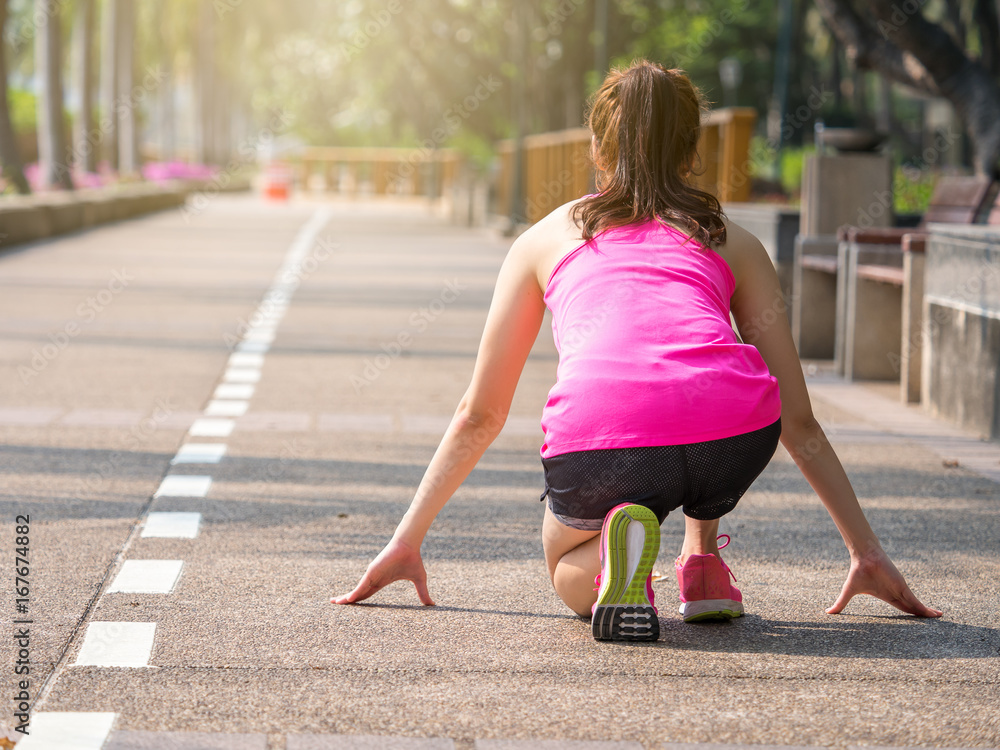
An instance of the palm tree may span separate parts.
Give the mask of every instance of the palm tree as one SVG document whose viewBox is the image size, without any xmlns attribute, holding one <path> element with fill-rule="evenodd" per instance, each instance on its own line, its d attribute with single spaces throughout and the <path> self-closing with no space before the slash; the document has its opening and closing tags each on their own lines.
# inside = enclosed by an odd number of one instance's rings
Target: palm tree
<svg viewBox="0 0 1000 750">
<path fill-rule="evenodd" d="M 79 110 L 74 122 L 74 152 L 78 161 L 77 166 L 88 172 L 96 172 L 96 156 L 94 145 L 89 141 L 93 134 L 93 81 L 94 75 L 93 48 L 95 13 L 94 0 L 77 0 L 77 17 L 74 29 L 75 64 L 74 68 L 76 89 L 80 98 Z"/>
<path fill-rule="evenodd" d="M 103 139 L 103 154 L 112 170 L 118 170 L 118 115 L 116 110 L 118 93 L 117 81 L 118 73 L 118 52 L 119 0 L 105 0 L 102 18 L 101 43 L 100 102 Z"/>
<path fill-rule="evenodd" d="M 11 121 L 8 103 L 6 55 L 6 44 L 0 50 L 0 163 L 2 167 L 3 176 L 16 187 L 19 193 L 30 194 L 30 188 L 23 174 L 23 167 Z M 3 37 L 7 16 L 7 0 L 0 0 L 0 37 Z"/>
<path fill-rule="evenodd" d="M 131 95 L 134 86 L 135 42 L 135 0 L 118 0 L 118 29 L 117 40 L 119 44 L 117 86 L 120 93 L 118 98 L 119 152 L 119 172 L 124 175 L 136 175 L 139 171 L 138 134 L 136 114 L 135 110 L 139 103 Z"/>
<path fill-rule="evenodd" d="M 73 189 L 71 174 L 65 155 L 65 145 L 63 115 L 63 93 L 61 71 L 61 25 L 56 6 L 45 0 L 35 0 L 35 18 L 37 25 L 35 44 L 36 74 L 41 83 L 38 101 L 38 134 L 40 174 L 42 183 L 46 187 L 59 185 L 67 189 Z"/>
</svg>

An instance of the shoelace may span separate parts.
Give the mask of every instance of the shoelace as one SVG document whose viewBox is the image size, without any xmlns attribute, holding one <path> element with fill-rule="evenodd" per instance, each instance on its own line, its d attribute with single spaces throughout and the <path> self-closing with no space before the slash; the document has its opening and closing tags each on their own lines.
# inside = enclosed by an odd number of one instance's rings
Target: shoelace
<svg viewBox="0 0 1000 750">
<path fill-rule="evenodd" d="M 724 544 L 718 546 L 720 551 L 729 545 L 731 539 L 728 534 L 721 534 L 717 536 L 716 541 L 720 541 L 724 536 L 726 540 Z M 734 582 L 737 582 L 736 576 L 725 562 L 720 557 L 719 559 L 723 566 L 732 578 Z"/>
<path fill-rule="evenodd" d="M 717 536 L 716 542 L 724 538 L 725 538 L 725 542 L 718 547 L 720 551 L 729 545 L 731 541 L 731 537 L 727 534 L 721 534 Z M 719 559 L 722 565 L 735 582 L 737 582 L 736 576 L 725 562 L 720 555 Z"/>
<path fill-rule="evenodd" d="M 731 537 L 727 534 L 719 534 L 716 541 L 718 541 L 725 537 L 725 542 L 718 547 L 720 551 L 729 545 L 731 541 Z M 719 559 L 723 566 L 732 578 L 734 582 L 738 582 L 735 575 L 726 563 L 720 557 Z M 594 580 L 595 586 L 594 591 L 599 591 L 601 580 L 601 573 L 598 573 Z"/>
</svg>

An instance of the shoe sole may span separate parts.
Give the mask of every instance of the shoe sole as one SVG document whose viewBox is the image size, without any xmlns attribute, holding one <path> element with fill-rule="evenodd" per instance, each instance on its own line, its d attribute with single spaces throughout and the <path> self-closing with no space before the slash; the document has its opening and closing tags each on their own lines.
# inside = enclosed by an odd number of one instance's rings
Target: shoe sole
<svg viewBox="0 0 1000 750">
<path fill-rule="evenodd" d="M 685 622 L 692 622 L 712 620 L 729 620 L 742 616 L 744 612 L 742 603 L 733 600 L 720 599 L 716 600 L 705 600 L 682 603 L 679 610 Z"/>
<path fill-rule="evenodd" d="M 657 614 L 647 596 L 646 583 L 655 563 L 659 549 L 660 529 L 656 515 L 647 507 L 633 505 L 614 512 L 607 522 L 606 537 L 607 542 L 606 561 L 602 574 L 607 576 L 607 583 L 593 610 L 592 623 L 593 637 L 597 640 L 638 641 L 657 641 L 659 636 L 659 623 Z M 644 533 L 641 552 L 630 577 L 628 546 L 629 528 L 633 522 L 640 523 Z"/>
</svg>

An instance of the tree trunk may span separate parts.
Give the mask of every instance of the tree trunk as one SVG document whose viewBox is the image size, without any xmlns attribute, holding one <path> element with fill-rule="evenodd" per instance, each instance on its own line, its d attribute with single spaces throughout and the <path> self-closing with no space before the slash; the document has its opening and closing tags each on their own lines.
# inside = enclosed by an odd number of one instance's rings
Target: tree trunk
<svg viewBox="0 0 1000 750">
<path fill-rule="evenodd" d="M 94 0 L 78 0 L 77 15 L 74 33 L 76 89 L 80 99 L 79 109 L 74 124 L 74 161 L 77 167 L 88 173 L 96 172 L 97 155 L 94 150 L 97 144 L 90 141 L 96 135 L 93 126 L 93 84 L 94 70 L 93 59 L 94 19 L 95 13 Z"/>
<path fill-rule="evenodd" d="M 981 63 L 994 78 L 1000 77 L 1000 27 L 995 0 L 975 0 L 974 15 L 978 29 L 982 53 L 980 59 Z"/>
<path fill-rule="evenodd" d="M 908 15 L 903 13 L 898 5 L 869 0 L 866 4 L 875 21 L 871 22 L 862 17 L 848 0 L 816 0 L 818 7 L 831 28 L 845 46 L 849 56 L 858 68 L 878 71 L 891 79 L 930 95 L 944 97 L 950 101 L 963 121 L 975 150 L 973 162 L 977 173 L 995 175 L 1000 157 L 1000 86 L 983 66 L 971 58 L 942 27 L 929 21 L 918 11 Z"/>
<path fill-rule="evenodd" d="M 167 0 L 160 0 L 156 16 L 165 20 L 161 38 L 162 48 L 161 61 L 164 77 L 159 91 L 160 139 L 160 158 L 164 161 L 171 161 L 175 158 L 176 146 L 176 129 L 174 101 L 173 61 L 173 52 L 172 39 L 168 36 L 169 30 L 169 25 L 166 21 L 168 10 Z"/>
<path fill-rule="evenodd" d="M 132 178 L 139 173 L 139 165 L 137 121 L 135 110 L 139 103 L 132 93 L 134 84 L 135 30 L 135 0 L 118 0 L 118 66 L 117 85 L 119 93 L 118 99 L 119 151 L 119 173 Z"/>
<path fill-rule="evenodd" d="M 18 192 L 22 194 L 29 194 L 31 191 L 23 172 L 23 166 L 10 116 L 7 87 L 6 48 L 5 44 L 0 50 L 0 161 L 4 178 L 15 186 Z M 7 15 L 7 0 L 0 0 L 0 37 L 3 37 Z"/>
<path fill-rule="evenodd" d="M 38 100 L 38 136 L 40 177 L 43 187 L 54 187 L 73 188 L 65 147 L 61 71 L 61 45 L 60 22 L 58 10 L 50 0 L 35 0 L 35 18 L 37 25 L 35 44 L 35 56 L 36 76 L 40 84 Z"/>
<path fill-rule="evenodd" d="M 117 103 L 118 91 L 117 82 L 119 39 L 117 31 L 119 23 L 118 18 L 119 0 L 104 0 L 104 9 L 102 17 L 101 78 L 100 86 L 101 112 L 101 130 L 103 134 L 103 156 L 112 170 L 118 171 L 118 120 Z"/>
<path fill-rule="evenodd" d="M 211 0 L 202 0 L 199 4 L 199 21 L 196 42 L 197 46 L 195 58 L 196 64 L 197 105 L 195 123 L 195 148 L 196 160 L 203 164 L 213 164 L 216 160 L 214 150 L 213 104 L 215 77 L 213 53 L 215 37 L 215 15 Z"/>
</svg>

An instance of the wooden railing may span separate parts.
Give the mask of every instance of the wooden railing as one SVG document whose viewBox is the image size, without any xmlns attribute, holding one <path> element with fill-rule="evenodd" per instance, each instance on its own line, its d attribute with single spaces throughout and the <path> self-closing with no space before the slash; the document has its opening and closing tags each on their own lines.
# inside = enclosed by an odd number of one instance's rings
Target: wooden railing
<svg viewBox="0 0 1000 750">
<path fill-rule="evenodd" d="M 356 195 L 366 192 L 377 195 L 411 195 L 435 197 L 445 194 L 457 178 L 461 161 L 460 155 L 453 149 L 368 148 L 363 147 L 308 147 L 302 151 L 297 163 L 296 181 L 304 189 L 314 189 L 317 183 L 326 192 Z"/>
<path fill-rule="evenodd" d="M 523 140 L 523 168 L 521 178 L 524 218 L 530 223 L 537 221 L 561 204 L 586 194 L 594 189 L 594 171 L 590 159 L 591 133 L 586 127 L 527 136 Z M 722 203 L 747 201 L 750 196 L 749 151 L 750 141 L 756 122 L 756 110 L 749 108 L 726 108 L 711 112 L 703 122 L 698 146 L 699 172 L 693 179 L 694 185 L 715 195 Z M 496 186 L 497 214 L 511 216 L 512 179 L 514 174 L 515 140 L 509 139 L 498 143 L 499 167 Z"/>
</svg>

